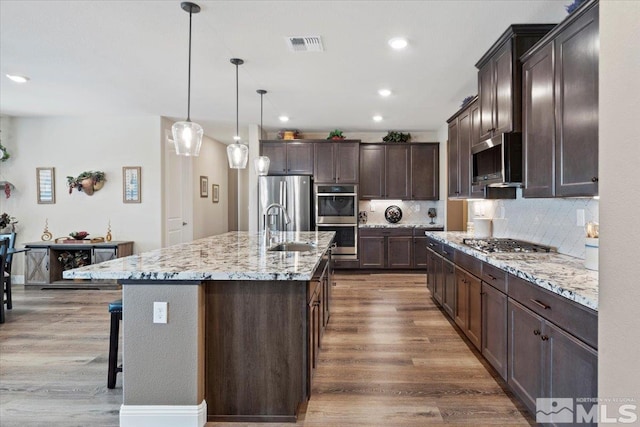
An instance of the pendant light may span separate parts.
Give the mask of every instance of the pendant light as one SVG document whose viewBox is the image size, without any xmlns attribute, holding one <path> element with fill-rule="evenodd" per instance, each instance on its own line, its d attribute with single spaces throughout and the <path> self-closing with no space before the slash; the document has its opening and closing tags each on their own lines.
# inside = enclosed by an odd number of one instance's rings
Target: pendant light
<svg viewBox="0 0 640 427">
<path fill-rule="evenodd" d="M 173 123 L 172 130 L 173 138 L 177 155 L 190 156 L 199 156 L 199 152 L 201 147 L 203 134 L 203 128 L 197 123 L 191 122 L 190 117 L 190 100 L 191 78 L 191 45 L 192 23 L 192 14 L 200 13 L 200 8 L 197 4 L 189 2 L 181 2 L 181 8 L 189 14 L 189 33 L 188 78 L 188 97 L 187 120 Z"/>
<path fill-rule="evenodd" d="M 254 165 L 256 173 L 260 176 L 264 176 L 268 174 L 269 167 L 270 161 L 269 157 L 265 156 L 258 156 L 254 161 Z M 260 104 L 261 108 L 260 119 L 260 139 L 262 139 L 263 129 L 263 95 L 267 93 L 267 91 L 263 89 L 258 89 L 257 92 L 260 96 Z"/>
<path fill-rule="evenodd" d="M 238 80 L 238 66 L 244 63 L 243 59 L 233 58 L 229 61 L 236 66 L 236 134 L 234 137 L 235 142 L 227 146 L 227 151 L 229 167 L 233 169 L 243 169 L 246 167 L 248 159 L 248 147 L 244 144 L 240 144 L 239 127 L 239 103 Z"/>
</svg>

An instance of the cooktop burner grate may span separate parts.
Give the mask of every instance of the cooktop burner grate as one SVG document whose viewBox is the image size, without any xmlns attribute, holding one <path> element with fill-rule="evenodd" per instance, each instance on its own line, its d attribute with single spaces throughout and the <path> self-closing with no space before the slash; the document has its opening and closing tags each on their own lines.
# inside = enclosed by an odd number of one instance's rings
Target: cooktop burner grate
<svg viewBox="0 0 640 427">
<path fill-rule="evenodd" d="M 552 251 L 551 247 L 546 246 L 519 240 L 504 238 L 490 238 L 484 239 L 466 238 L 462 240 L 464 244 L 474 249 L 487 253 L 547 253 Z"/>
</svg>

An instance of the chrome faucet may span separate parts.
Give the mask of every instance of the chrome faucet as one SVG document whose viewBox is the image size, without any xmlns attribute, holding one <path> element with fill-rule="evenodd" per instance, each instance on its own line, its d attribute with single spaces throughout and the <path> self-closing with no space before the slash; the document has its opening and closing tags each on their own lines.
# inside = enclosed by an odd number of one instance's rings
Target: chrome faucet
<svg viewBox="0 0 640 427">
<path fill-rule="evenodd" d="M 265 247 L 271 243 L 271 232 L 269 224 L 267 224 L 267 217 L 268 219 L 270 209 L 275 208 L 280 208 L 280 209 L 284 215 L 285 223 L 289 224 L 291 220 L 284 206 L 278 203 L 270 203 L 265 210 L 263 215 L 263 219 L 264 237 Z"/>
</svg>

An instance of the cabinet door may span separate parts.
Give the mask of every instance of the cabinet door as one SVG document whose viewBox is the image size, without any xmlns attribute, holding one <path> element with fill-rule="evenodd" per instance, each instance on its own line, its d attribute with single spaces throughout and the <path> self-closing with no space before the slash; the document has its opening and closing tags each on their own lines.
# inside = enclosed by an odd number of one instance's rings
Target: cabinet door
<svg viewBox="0 0 640 427">
<path fill-rule="evenodd" d="M 400 145 L 386 145 L 386 165 L 385 170 L 386 174 L 385 193 L 385 198 L 397 199 L 401 199 L 405 200 L 410 198 L 410 173 L 411 169 L 410 162 L 410 146 L 398 144 Z"/>
<path fill-rule="evenodd" d="M 314 170 L 313 151 L 313 143 L 287 143 L 286 151 L 287 161 L 287 173 L 290 175 L 313 175 Z"/>
<path fill-rule="evenodd" d="M 478 76 L 478 96 L 480 119 L 480 139 L 483 140 L 490 138 L 492 135 L 494 118 L 493 104 L 494 106 L 494 92 L 493 61 L 488 61 L 483 67 L 479 69 Z"/>
<path fill-rule="evenodd" d="M 544 324 L 544 319 L 512 300 L 508 298 L 508 377 L 507 381 L 512 390 L 517 394 L 531 412 L 535 413 L 536 398 L 545 397 L 542 392 L 543 381 L 543 356 L 541 336 Z"/>
<path fill-rule="evenodd" d="M 330 315 L 331 304 L 332 290 L 332 281 L 331 279 L 330 266 L 325 273 L 323 277 L 322 284 L 323 288 L 322 299 L 322 303 L 323 311 L 322 309 L 323 317 L 323 329 L 327 326 L 329 321 Z"/>
<path fill-rule="evenodd" d="M 466 278 L 466 274 L 463 270 L 456 268 L 455 276 L 456 284 L 456 291 L 454 311 L 454 321 L 465 334 L 467 330 L 468 314 L 468 309 L 469 289 Z"/>
<path fill-rule="evenodd" d="M 547 321 L 541 338 L 544 345 L 548 347 L 549 359 L 544 377 L 548 383 L 545 387 L 547 397 L 568 397 L 572 398 L 587 397 L 597 397 L 597 352 L 592 348 Z M 592 408 L 588 406 L 584 408 L 588 411 Z"/>
<path fill-rule="evenodd" d="M 598 8 L 594 7 L 559 34 L 555 41 L 556 67 L 555 71 L 556 97 L 556 195 L 561 197 L 570 196 L 589 196 L 598 194 L 598 77 L 599 35 Z"/>
<path fill-rule="evenodd" d="M 482 343 L 481 339 L 482 335 L 482 289 L 480 279 L 470 274 L 466 274 L 466 278 L 468 289 L 468 314 L 467 327 L 465 331 L 466 335 L 479 351 L 482 347 Z"/>
<path fill-rule="evenodd" d="M 436 254 L 432 251 L 429 251 L 429 256 L 428 260 L 429 264 L 428 269 L 428 279 L 431 285 L 431 289 L 433 299 L 439 304 L 441 305 L 443 300 L 442 293 L 443 288 L 442 281 L 442 258 Z"/>
<path fill-rule="evenodd" d="M 507 296 L 491 286 L 483 282 L 482 287 L 482 354 L 487 360 L 496 370 L 503 379 L 507 381 Z"/>
<path fill-rule="evenodd" d="M 336 148 L 337 144 L 331 143 L 314 143 L 314 179 L 315 183 L 334 183 L 336 180 L 336 169 L 334 164 Z"/>
<path fill-rule="evenodd" d="M 26 260 L 25 283 L 28 285 L 37 285 L 50 283 L 49 264 L 49 250 L 46 248 L 31 248 L 31 250 L 26 252 Z"/>
<path fill-rule="evenodd" d="M 262 155 L 269 157 L 270 160 L 269 175 L 287 175 L 286 148 L 286 142 L 270 142 L 262 144 Z"/>
<path fill-rule="evenodd" d="M 457 197 L 460 195 L 459 184 L 458 138 L 458 118 L 449 123 L 448 130 L 447 158 L 448 168 L 448 197 Z"/>
<path fill-rule="evenodd" d="M 479 102 L 476 99 L 469 107 L 471 114 L 471 146 L 477 145 L 482 141 L 480 137 L 481 132 Z"/>
<path fill-rule="evenodd" d="M 385 237 L 367 236 L 360 236 L 359 240 L 360 246 L 359 250 L 360 266 L 362 268 L 384 268 L 385 254 Z"/>
<path fill-rule="evenodd" d="M 431 294 L 435 300 L 436 285 L 437 275 L 436 269 L 436 265 L 437 255 L 431 250 L 427 249 L 427 287 Z"/>
<path fill-rule="evenodd" d="M 417 269 L 424 269 L 428 267 L 427 258 L 427 237 L 414 237 L 413 242 L 414 242 L 413 253 L 413 267 Z"/>
<path fill-rule="evenodd" d="M 509 39 L 505 44 L 495 55 L 493 59 L 494 65 L 494 86 L 493 90 L 494 98 L 494 107 L 493 105 L 494 116 L 493 125 L 495 134 L 510 132 L 514 130 L 513 121 L 513 117 L 514 101 L 513 74 L 512 43 Z"/>
<path fill-rule="evenodd" d="M 528 197 L 554 197 L 554 157 L 555 135 L 554 104 L 553 45 L 551 41 L 523 64 L 523 128 L 524 162 L 525 171 L 523 196 Z"/>
<path fill-rule="evenodd" d="M 93 255 L 93 259 L 92 263 L 99 263 L 117 258 L 117 252 L 116 248 L 94 248 Z"/>
<path fill-rule="evenodd" d="M 389 236 L 387 239 L 387 265 L 389 268 L 408 269 L 412 268 L 413 250 L 413 237 L 401 236 Z"/>
<path fill-rule="evenodd" d="M 317 366 L 319 350 L 321 321 L 320 314 L 320 300 L 317 292 L 314 292 L 313 296 L 309 302 L 307 310 L 307 356 L 307 397 L 311 396 L 312 382 L 313 378 Z"/>
<path fill-rule="evenodd" d="M 455 298 L 456 290 L 456 284 L 455 265 L 446 259 L 442 259 L 442 279 L 443 285 L 442 298 L 442 304 L 444 309 L 452 319 L 454 316 Z"/>
<path fill-rule="evenodd" d="M 458 183 L 459 197 L 470 197 L 471 179 L 471 154 L 470 150 L 471 134 L 471 113 L 469 108 L 458 116 Z"/>
<path fill-rule="evenodd" d="M 382 145 L 361 145 L 360 150 L 359 187 L 360 199 L 379 199 L 385 197 L 385 147 Z"/>
<path fill-rule="evenodd" d="M 411 146 L 411 151 L 410 155 L 411 161 L 411 199 L 416 200 L 439 200 L 439 148 L 438 144 L 417 144 Z"/>
<path fill-rule="evenodd" d="M 359 143 L 337 143 L 337 153 L 335 158 L 336 172 L 336 179 L 338 183 L 351 184 L 357 184 L 359 179 L 359 156 L 360 152 L 359 147 Z"/>
</svg>

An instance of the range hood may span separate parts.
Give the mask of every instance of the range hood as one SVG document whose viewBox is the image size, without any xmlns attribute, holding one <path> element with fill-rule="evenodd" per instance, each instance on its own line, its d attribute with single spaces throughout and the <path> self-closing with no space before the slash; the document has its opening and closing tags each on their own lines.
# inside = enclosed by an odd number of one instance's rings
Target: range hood
<svg viewBox="0 0 640 427">
<path fill-rule="evenodd" d="M 483 191 L 485 187 L 517 188 L 522 186 L 523 172 L 522 143 L 522 137 L 521 133 L 504 133 L 476 144 L 472 146 L 471 150 L 472 158 L 472 191 Z"/>
</svg>

